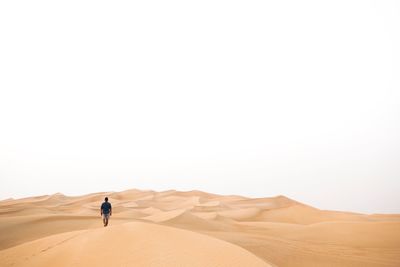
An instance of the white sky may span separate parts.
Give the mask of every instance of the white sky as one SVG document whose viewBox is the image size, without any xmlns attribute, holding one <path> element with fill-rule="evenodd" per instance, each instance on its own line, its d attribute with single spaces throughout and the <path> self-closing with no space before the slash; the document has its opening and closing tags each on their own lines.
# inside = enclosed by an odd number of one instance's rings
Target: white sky
<svg viewBox="0 0 400 267">
<path fill-rule="evenodd" d="M 132 188 L 162 190 L 171 189 L 186 190 L 195 189 L 224 194 L 239 194 L 249 196 L 270 196 L 282 194 L 319 208 L 365 212 L 400 212 L 400 1 L 221 1 L 217 0 L 185 1 L 0 1 L 0 199 L 62 192 L 71 195 Z"/>
</svg>

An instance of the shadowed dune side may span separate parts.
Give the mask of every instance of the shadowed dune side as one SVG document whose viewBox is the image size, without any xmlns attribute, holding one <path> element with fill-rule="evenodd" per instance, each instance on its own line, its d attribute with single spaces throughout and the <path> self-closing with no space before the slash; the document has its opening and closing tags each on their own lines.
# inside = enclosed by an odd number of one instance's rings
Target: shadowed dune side
<svg viewBox="0 0 400 267">
<path fill-rule="evenodd" d="M 223 217 L 229 218 L 234 220 L 239 221 L 251 220 L 260 214 L 261 210 L 258 208 L 241 208 L 237 209 L 234 209 L 218 212 L 219 215 Z"/>
<path fill-rule="evenodd" d="M 232 267 L 236 266 L 265 267 L 269 265 L 249 252 L 237 246 L 211 237 L 184 230 L 152 224 L 136 222 L 123 224 L 105 228 L 70 232 L 51 236 L 4 250 L 0 252 L 0 265 L 5 267 L 10 266 L 28 266 L 32 267 L 39 266 L 148 266 L 163 266 L 167 267 L 184 266 L 202 267 L 207 266 Z"/>
<path fill-rule="evenodd" d="M 230 222 L 225 222 L 222 220 L 218 220 L 218 216 L 212 220 L 206 220 L 195 215 L 189 212 L 184 212 L 168 220 L 161 222 L 162 224 L 196 231 L 200 230 L 213 231 L 233 231 L 238 230 L 236 226 Z"/>
<path fill-rule="evenodd" d="M 141 218 L 142 219 L 151 222 L 167 225 L 173 226 L 186 229 L 194 230 L 225 231 L 232 230 L 236 227 L 232 224 L 223 223 L 215 220 L 207 220 L 192 214 L 192 213 L 183 209 L 178 210 L 161 212 L 148 216 Z"/>
</svg>

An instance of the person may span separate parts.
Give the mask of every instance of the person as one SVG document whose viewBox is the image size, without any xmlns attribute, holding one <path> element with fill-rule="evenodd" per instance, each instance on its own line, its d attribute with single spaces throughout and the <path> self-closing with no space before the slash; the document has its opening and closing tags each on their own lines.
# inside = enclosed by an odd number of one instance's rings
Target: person
<svg viewBox="0 0 400 267">
<path fill-rule="evenodd" d="M 112 214 L 112 207 L 110 202 L 108 202 L 108 197 L 105 197 L 105 202 L 102 203 L 101 208 L 101 215 L 103 219 L 104 228 L 105 227 L 109 224 L 108 223 L 109 218 Z"/>
</svg>

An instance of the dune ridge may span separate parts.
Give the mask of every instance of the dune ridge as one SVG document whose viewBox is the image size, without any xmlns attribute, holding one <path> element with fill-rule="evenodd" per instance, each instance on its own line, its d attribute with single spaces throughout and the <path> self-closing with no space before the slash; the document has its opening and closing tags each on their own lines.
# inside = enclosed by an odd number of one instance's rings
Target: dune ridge
<svg viewBox="0 0 400 267">
<path fill-rule="evenodd" d="M 184 192 L 173 190 L 160 192 L 133 189 L 120 192 L 102 192 L 79 196 L 67 196 L 60 193 L 50 195 L 0 201 L 0 266 L 133 266 L 239 266 L 400 266 L 400 214 L 376 214 L 370 215 L 347 212 L 321 210 L 283 196 L 259 198 L 251 198 L 233 195 L 227 196 L 212 194 L 195 190 Z M 98 208 L 106 195 L 114 207 L 109 227 L 103 228 Z M 106 250 L 107 257 L 94 257 Z"/>
</svg>

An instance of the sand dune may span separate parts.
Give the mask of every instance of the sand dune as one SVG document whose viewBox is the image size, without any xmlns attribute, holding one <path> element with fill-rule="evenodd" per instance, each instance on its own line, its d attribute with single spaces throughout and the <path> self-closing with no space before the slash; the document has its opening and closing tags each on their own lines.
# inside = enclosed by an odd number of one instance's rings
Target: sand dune
<svg viewBox="0 0 400 267">
<path fill-rule="evenodd" d="M 19 199 L 11 199 L 0 201 L 0 266 L 186 266 L 372 266 L 400 266 L 400 214 L 379 214 L 369 215 L 347 212 L 319 210 L 283 196 L 264 198 L 251 198 L 239 196 L 223 196 L 197 191 L 183 192 L 172 190 L 162 192 L 134 190 L 119 192 L 104 192 L 72 197 L 59 194 Z M 109 228 L 102 227 L 99 206 L 106 195 L 114 206 Z"/>
<path fill-rule="evenodd" d="M 264 210 L 253 220 L 276 222 L 280 222 L 298 224 L 309 224 L 330 221 L 369 221 L 374 220 L 370 217 L 365 215 L 354 213 L 345 212 L 325 211 L 314 208 L 306 205 L 300 204 L 294 204 L 288 207 Z"/>
<path fill-rule="evenodd" d="M 1 266 L 135 266 L 228 266 L 261 266 L 270 266 L 244 249 L 226 242 L 207 236 L 188 231 L 152 224 L 133 222 L 107 228 L 90 230 L 76 231 L 51 236 L 8 249 L 0 251 Z"/>
<path fill-rule="evenodd" d="M 255 217 L 260 214 L 261 210 L 261 209 L 256 207 L 254 208 L 244 208 L 234 209 L 218 212 L 219 215 L 225 217 L 233 219 L 239 221 L 247 220 L 251 220 Z"/>
</svg>

